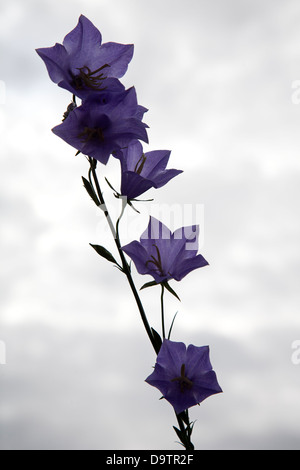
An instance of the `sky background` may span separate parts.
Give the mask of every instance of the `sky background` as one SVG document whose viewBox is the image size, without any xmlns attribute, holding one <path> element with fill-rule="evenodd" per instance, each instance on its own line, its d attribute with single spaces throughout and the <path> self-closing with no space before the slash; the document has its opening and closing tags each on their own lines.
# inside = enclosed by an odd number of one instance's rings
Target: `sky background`
<svg viewBox="0 0 300 470">
<path fill-rule="evenodd" d="M 163 0 L 50 0 L 2 0 L 0 7 L 0 91 L 1 174 L 0 197 L 0 339 L 6 347 L 6 364 L 0 364 L 0 449 L 179 449 L 172 426 L 176 424 L 172 406 L 160 399 L 160 392 L 144 382 L 156 360 L 128 287 L 120 272 L 96 255 L 88 243 L 98 243 L 114 249 L 102 216 L 83 189 L 81 177 L 87 174 L 88 164 L 83 156 L 75 156 L 74 149 L 51 133 L 70 101 L 70 95 L 51 82 L 35 48 L 52 46 L 74 28 L 81 13 L 87 16 L 102 33 L 103 42 L 135 43 L 135 54 L 122 83 L 136 87 L 139 103 L 149 109 L 144 120 L 149 126 L 149 150 L 172 149 L 169 167 L 185 171 L 160 190 L 146 193 L 155 202 L 139 205 L 140 215 L 129 210 L 121 228 L 123 244 L 139 237 L 147 224 L 149 214 L 160 217 L 175 230 L 183 222 L 201 224 L 201 252 L 211 265 L 188 275 L 181 283 L 172 282 L 182 301 L 166 296 L 167 323 L 178 312 L 171 339 L 199 346 L 210 344 L 212 363 L 224 393 L 212 397 L 190 410 L 190 418 L 196 421 L 193 438 L 196 449 L 300 449 L 300 366 L 294 342 L 300 339 L 299 303 L 300 249 L 300 98 L 300 6 L 298 0 Z M 159 291 L 142 291 L 142 298 L 152 326 L 160 330 Z M 107 167 L 101 166 L 101 179 L 106 175 L 115 187 L 119 184 L 118 162 L 111 160 Z M 114 216 L 119 211 L 107 185 L 102 185 Z M 134 273 L 138 287 L 151 278 Z"/>
</svg>

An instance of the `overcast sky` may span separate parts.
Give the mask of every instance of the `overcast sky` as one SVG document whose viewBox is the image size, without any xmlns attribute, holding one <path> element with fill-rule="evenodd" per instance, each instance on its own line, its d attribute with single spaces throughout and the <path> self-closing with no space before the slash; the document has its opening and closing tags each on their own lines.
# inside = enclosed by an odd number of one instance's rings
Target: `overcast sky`
<svg viewBox="0 0 300 470">
<path fill-rule="evenodd" d="M 300 96 L 297 92 L 300 78 L 300 6 L 298 0 L 151 0 L 50 0 L 3 0 L 0 7 L 1 81 L 0 91 L 1 173 L 0 198 L 1 215 L 0 236 L 0 340 L 6 351 L 6 364 L 0 364 L 0 449 L 179 449 L 172 426 L 176 424 L 172 406 L 160 399 L 160 393 L 143 381 L 151 372 L 155 358 L 128 287 L 120 272 L 96 255 L 88 243 L 98 243 L 114 250 L 105 222 L 82 188 L 81 176 L 86 176 L 88 165 L 83 156 L 75 156 L 74 149 L 51 133 L 70 101 L 70 95 L 51 82 L 35 48 L 55 45 L 75 26 L 81 13 L 87 16 L 102 33 L 103 42 L 135 43 L 135 54 L 122 83 L 136 87 L 139 103 L 149 109 L 144 119 L 149 126 L 149 150 L 171 149 L 170 167 L 185 171 L 160 190 L 146 193 L 155 202 L 140 205 L 141 215 L 129 211 L 121 228 L 123 243 L 139 238 L 151 214 L 176 225 L 179 220 L 201 224 L 201 252 L 211 265 L 188 275 L 181 283 L 172 282 L 182 302 L 168 296 L 166 304 L 167 322 L 178 310 L 172 339 L 199 346 L 210 344 L 212 363 L 224 393 L 212 397 L 190 410 L 190 418 L 196 421 L 193 438 L 196 449 L 300 449 L 300 365 L 293 358 L 293 343 L 300 338 L 299 304 L 300 241 Z M 142 291 L 142 296 L 152 327 L 160 330 L 159 291 Z M 117 161 L 110 161 L 107 167 L 101 167 L 101 177 L 107 176 L 114 186 L 120 184 Z M 117 215 L 116 202 L 104 185 L 113 215 Z M 151 279 L 134 274 L 138 286 Z"/>
</svg>

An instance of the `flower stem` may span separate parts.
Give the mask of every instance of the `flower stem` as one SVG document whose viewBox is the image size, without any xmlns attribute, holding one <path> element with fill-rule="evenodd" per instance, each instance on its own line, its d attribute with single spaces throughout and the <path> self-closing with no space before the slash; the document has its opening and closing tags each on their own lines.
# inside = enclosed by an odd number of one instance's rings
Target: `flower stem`
<svg viewBox="0 0 300 470">
<path fill-rule="evenodd" d="M 183 446 L 184 446 L 186 450 L 194 450 L 194 446 L 191 441 L 191 437 L 192 429 L 190 422 L 189 424 L 188 410 L 185 410 L 183 413 L 179 414 L 175 413 L 180 428 L 181 442 Z M 185 428 L 184 422 L 187 422 L 187 426 Z M 185 417 L 185 421 L 182 416 L 183 414 Z"/>
<path fill-rule="evenodd" d="M 124 254 L 122 250 L 119 235 L 119 224 L 125 208 L 124 200 L 121 214 L 118 220 L 115 228 L 109 213 L 106 206 L 105 202 L 99 183 L 96 172 L 96 161 L 92 159 L 89 159 L 90 165 L 90 171 L 93 177 L 96 189 L 97 194 L 105 216 L 112 234 L 121 259 L 123 272 L 126 276 L 130 286 L 139 310 L 140 315 L 142 320 L 148 336 L 155 351 L 158 354 L 159 351 L 146 316 L 142 303 L 135 285 L 131 275 L 130 267 L 127 262 Z M 91 177 L 90 180 L 91 183 Z"/>
<path fill-rule="evenodd" d="M 99 200 L 100 206 L 103 211 L 116 244 L 122 264 L 122 269 L 127 278 L 139 310 L 140 315 L 148 336 L 157 355 L 159 351 L 159 347 L 155 341 L 152 331 L 149 324 L 140 298 L 131 275 L 130 267 L 127 262 L 124 254 L 122 250 L 119 234 L 119 225 L 126 206 L 124 199 L 122 202 L 122 210 L 116 224 L 116 230 L 105 203 L 96 172 L 96 166 L 97 162 L 91 158 L 89 158 L 90 165 L 89 174 L 89 181 L 93 187 L 91 175 L 93 178 Z M 175 413 L 179 425 L 181 436 L 181 442 L 186 450 L 193 450 L 194 447 L 190 439 L 191 433 L 190 423 L 185 427 L 183 417 Z M 165 340 L 164 309 L 164 287 L 162 284 L 161 297 L 161 308 L 162 330 L 163 337 Z"/>
<path fill-rule="evenodd" d="M 161 284 L 161 314 L 162 330 L 162 334 L 164 340 L 165 338 L 165 330 L 164 313 L 164 286 L 165 285 Z"/>
</svg>

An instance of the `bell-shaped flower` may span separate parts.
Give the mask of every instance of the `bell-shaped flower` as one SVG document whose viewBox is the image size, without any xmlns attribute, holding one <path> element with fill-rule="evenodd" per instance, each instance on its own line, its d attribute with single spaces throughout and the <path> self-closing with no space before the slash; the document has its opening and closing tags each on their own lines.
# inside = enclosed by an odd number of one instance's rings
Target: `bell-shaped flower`
<svg viewBox="0 0 300 470">
<path fill-rule="evenodd" d="M 123 247 L 123 251 L 131 258 L 140 274 L 148 274 L 152 276 L 157 284 L 173 279 L 179 281 L 192 271 L 198 268 L 208 265 L 208 263 L 201 254 L 197 254 L 198 248 L 198 244 L 199 226 L 182 227 L 173 233 L 161 222 L 153 217 L 150 217 L 149 225 L 141 237 L 139 242 L 134 241 Z"/>
<path fill-rule="evenodd" d="M 121 93 L 114 93 L 104 92 L 100 95 L 91 95 L 88 99 L 84 100 L 82 105 L 72 110 L 61 124 L 52 129 L 53 132 L 79 151 L 86 155 L 106 164 L 111 153 L 121 148 L 129 145 L 132 140 L 139 139 L 147 142 L 148 140 L 146 129 L 147 125 L 141 122 L 141 120 L 146 109 L 138 105 L 135 89 L 133 87 Z"/>
<path fill-rule="evenodd" d="M 209 356 L 209 346 L 198 347 L 190 344 L 187 348 L 185 344 L 181 342 L 176 342 L 164 339 L 156 360 L 155 368 L 151 375 L 146 379 L 147 383 L 159 389 L 165 399 L 173 406 L 176 413 L 178 414 L 193 406 L 198 404 L 210 396 L 223 392 L 217 381 L 216 373 L 213 371 Z"/>
<path fill-rule="evenodd" d="M 95 93 L 103 90 L 122 91 L 123 87 L 118 79 L 124 75 L 132 58 L 134 46 L 130 44 L 126 45 L 110 42 L 102 44 L 102 36 L 98 29 L 85 16 L 81 15 L 78 22 L 77 26 L 69 33 L 65 37 L 62 44 L 56 43 L 53 47 L 41 48 L 35 50 L 45 63 L 50 77 L 52 81 L 82 99 L 87 97 L 91 92 Z"/>
<path fill-rule="evenodd" d="M 126 196 L 129 200 L 133 200 L 145 192 L 152 187 L 159 188 L 163 186 L 171 179 L 182 172 L 181 170 L 167 169 L 166 168 L 171 152 L 167 150 L 157 150 L 144 153 L 142 145 L 139 141 L 134 141 L 127 147 L 120 150 L 113 155 L 120 160 L 121 168 L 121 195 Z"/>
</svg>

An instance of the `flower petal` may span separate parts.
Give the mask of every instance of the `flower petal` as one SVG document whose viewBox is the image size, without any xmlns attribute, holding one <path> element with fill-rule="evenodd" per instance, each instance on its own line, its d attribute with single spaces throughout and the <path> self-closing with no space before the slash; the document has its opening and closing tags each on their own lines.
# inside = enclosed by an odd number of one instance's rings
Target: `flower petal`
<svg viewBox="0 0 300 470">
<path fill-rule="evenodd" d="M 109 64 L 109 68 L 105 72 L 107 76 L 112 76 L 117 78 L 121 78 L 126 72 L 128 68 L 128 65 L 131 60 L 133 56 L 134 50 L 134 45 L 132 44 L 125 45 L 117 43 L 112 42 L 108 42 L 101 46 L 101 58 L 103 62 Z"/>
<path fill-rule="evenodd" d="M 198 347 L 193 345 L 188 345 L 187 351 L 186 372 L 191 380 L 196 376 L 198 370 L 204 371 L 208 371 L 212 370 L 212 366 L 209 357 L 209 346 L 204 346 Z"/>
<path fill-rule="evenodd" d="M 218 383 L 215 371 L 211 370 L 201 376 L 196 378 L 193 383 L 193 390 L 194 396 L 197 402 L 201 402 L 210 396 L 215 394 L 222 393 L 222 389 Z"/>
<path fill-rule="evenodd" d="M 54 47 L 36 49 L 36 51 L 45 63 L 49 76 L 54 83 L 58 84 L 62 81 L 68 79 L 66 69 L 67 71 L 69 64 L 69 58 L 67 53 L 64 47 L 60 44 L 56 43 Z"/>
<path fill-rule="evenodd" d="M 123 196 L 127 196 L 128 199 L 134 199 L 141 195 L 153 186 L 153 182 L 149 180 L 144 178 L 138 174 L 134 172 L 130 171 L 122 172 L 121 193 Z"/>
<path fill-rule="evenodd" d="M 148 176 L 150 178 L 155 178 L 160 172 L 165 170 L 167 164 L 171 153 L 169 150 L 153 150 L 155 151 L 146 152 L 145 154 L 146 160 L 143 168 L 144 174 Z"/>
<path fill-rule="evenodd" d="M 198 255 L 192 258 L 184 259 L 183 261 L 179 261 L 170 273 L 171 273 L 173 278 L 178 281 L 182 280 L 187 274 L 196 269 L 199 268 L 203 267 L 209 264 L 201 254 Z"/>
<path fill-rule="evenodd" d="M 114 138 L 120 148 L 128 145 L 132 140 L 137 138 L 144 141 L 144 142 L 148 142 L 148 137 L 146 129 L 147 125 L 139 120 L 135 118 L 127 118 L 129 119 L 123 118 L 125 119 L 115 120 L 112 129 L 111 127 L 110 137 Z"/>
<path fill-rule="evenodd" d="M 161 240 L 170 240 L 172 234 L 171 233 L 167 226 L 153 216 L 150 216 L 148 226 L 141 236 L 140 239 L 144 246 L 153 246 L 153 241 L 157 242 Z"/>
<path fill-rule="evenodd" d="M 137 271 L 141 274 L 147 274 L 149 270 L 147 267 L 146 262 L 148 258 L 148 255 L 146 251 L 142 245 L 137 241 L 134 241 L 124 246 L 122 246 L 122 250 L 132 259 L 135 264 Z"/>
<path fill-rule="evenodd" d="M 164 339 L 157 358 L 157 363 L 164 367 L 169 371 L 171 375 L 175 376 L 179 376 L 180 374 L 181 365 L 186 362 L 186 345 L 182 342 L 176 342 L 166 339 Z"/>
<path fill-rule="evenodd" d="M 169 387 L 168 392 L 163 397 L 173 406 L 176 413 L 178 414 L 193 406 L 197 405 L 200 402 L 197 397 L 195 397 L 193 393 L 180 393 L 180 386 L 178 383 L 174 383 L 172 387 Z"/>
<path fill-rule="evenodd" d="M 79 18 L 78 24 L 76 26 L 71 32 L 66 35 L 63 41 L 63 45 L 65 48 L 68 54 L 72 56 L 73 60 L 77 60 L 78 62 L 77 66 L 80 67 L 84 65 L 84 63 L 80 64 L 82 60 L 87 61 L 90 55 L 94 53 L 95 49 L 99 49 L 101 45 L 102 39 L 100 31 L 96 28 L 90 20 L 83 15 L 82 14 Z"/>
<path fill-rule="evenodd" d="M 155 188 L 159 188 L 163 186 L 176 176 L 183 172 L 182 170 L 168 169 L 162 172 L 154 178 L 150 177 L 152 178 L 155 184 L 154 185 Z"/>
</svg>

